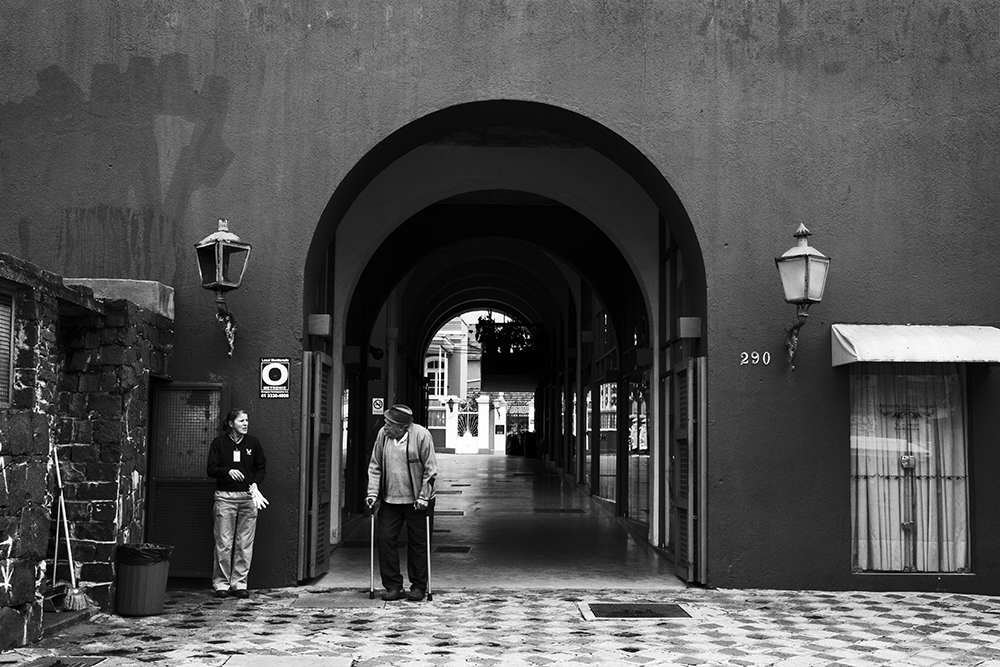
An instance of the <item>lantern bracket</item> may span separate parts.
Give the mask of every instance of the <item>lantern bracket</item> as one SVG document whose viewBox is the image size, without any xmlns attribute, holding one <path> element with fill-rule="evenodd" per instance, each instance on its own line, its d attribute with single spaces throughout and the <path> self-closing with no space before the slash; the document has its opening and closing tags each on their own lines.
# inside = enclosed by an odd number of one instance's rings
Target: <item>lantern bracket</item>
<svg viewBox="0 0 1000 667">
<path fill-rule="evenodd" d="M 791 370 L 795 371 L 794 358 L 798 343 L 799 330 L 806 324 L 809 316 L 808 309 L 811 304 L 807 303 L 797 304 L 797 320 L 785 326 L 785 330 L 787 334 L 786 342 L 786 346 L 788 354 L 788 360 Z"/>
<path fill-rule="evenodd" d="M 235 316 L 229 310 L 225 298 L 225 293 L 221 290 L 216 292 L 216 297 L 215 301 L 217 309 L 216 318 L 223 330 L 228 346 L 228 358 L 233 356 L 235 345 L 235 338 L 237 327 Z"/>
</svg>

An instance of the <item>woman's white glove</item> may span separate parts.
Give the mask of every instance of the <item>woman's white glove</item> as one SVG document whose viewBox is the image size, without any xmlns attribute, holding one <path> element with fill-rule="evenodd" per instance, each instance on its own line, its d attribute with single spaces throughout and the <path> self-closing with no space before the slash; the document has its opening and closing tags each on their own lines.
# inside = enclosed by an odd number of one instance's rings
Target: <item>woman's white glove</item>
<svg viewBox="0 0 1000 667">
<path fill-rule="evenodd" d="M 253 502 L 256 509 L 259 510 L 266 508 L 268 506 L 269 502 L 260 492 L 255 483 L 250 485 L 250 491 Z"/>
</svg>

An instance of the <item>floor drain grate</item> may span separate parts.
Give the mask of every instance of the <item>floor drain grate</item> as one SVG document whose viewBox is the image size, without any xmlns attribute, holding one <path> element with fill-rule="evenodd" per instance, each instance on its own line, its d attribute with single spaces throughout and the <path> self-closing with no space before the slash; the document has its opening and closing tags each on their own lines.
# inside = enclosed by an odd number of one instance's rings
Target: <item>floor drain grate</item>
<svg viewBox="0 0 1000 667">
<path fill-rule="evenodd" d="M 89 667 L 97 665 L 105 660 L 105 657 L 76 657 L 55 656 L 49 657 L 39 658 L 28 663 L 23 664 L 22 667 Z"/>
<path fill-rule="evenodd" d="M 460 495 L 464 492 L 460 490 L 438 490 L 435 495 Z"/>
<path fill-rule="evenodd" d="M 434 551 L 438 553 L 469 553 L 472 547 L 464 546 L 437 546 Z"/>
<path fill-rule="evenodd" d="M 673 603 L 592 603 L 580 602 L 579 606 L 586 620 L 611 619 L 653 619 L 676 618 L 692 618 L 691 614 L 680 605 Z"/>
<path fill-rule="evenodd" d="M 362 594 L 358 591 L 345 592 L 341 591 L 326 591 L 317 593 L 308 593 L 300 595 L 291 603 L 290 607 L 301 608 L 323 609 L 360 608 L 376 608 L 385 604 L 381 599 L 370 599 L 367 590 Z M 294 618 L 297 614 L 291 614 L 290 617 Z"/>
<path fill-rule="evenodd" d="M 585 509 L 573 508 L 535 508 L 534 511 L 536 513 L 585 513 Z"/>
<path fill-rule="evenodd" d="M 464 511 L 456 510 L 434 510 L 434 516 L 464 516 Z"/>
</svg>

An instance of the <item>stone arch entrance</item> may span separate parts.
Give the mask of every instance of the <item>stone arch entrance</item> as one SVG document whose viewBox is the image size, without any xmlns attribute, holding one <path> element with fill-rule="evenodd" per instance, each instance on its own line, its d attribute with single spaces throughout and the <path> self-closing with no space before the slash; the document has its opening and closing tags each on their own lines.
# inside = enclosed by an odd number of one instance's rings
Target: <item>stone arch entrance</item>
<svg viewBox="0 0 1000 667">
<path fill-rule="evenodd" d="M 699 322 L 705 313 L 705 275 L 693 228 L 672 188 L 647 159 L 617 135 L 578 114 L 536 103 L 499 101 L 459 105 L 415 121 L 388 137 L 363 158 L 338 187 L 323 214 L 310 250 L 305 283 L 306 315 L 328 315 L 329 335 L 309 337 L 309 350 L 328 356 L 331 424 L 346 421 L 340 446 L 331 442 L 330 488 L 348 513 L 360 509 L 367 451 L 381 422 L 374 406 L 406 401 L 426 415 L 422 397 L 422 342 L 443 313 L 471 303 L 497 303 L 530 315 L 549 344 L 537 376 L 538 433 L 544 458 L 573 480 L 600 488 L 596 438 L 603 425 L 616 433 L 618 455 L 610 460 L 610 509 L 637 522 L 655 545 L 671 548 L 682 538 L 690 540 L 690 519 L 667 511 L 689 503 L 666 497 L 674 449 L 704 446 L 704 436 L 674 440 L 680 419 L 691 420 L 689 395 L 701 377 L 686 362 L 703 354 L 705 337 L 691 326 L 681 332 L 678 321 Z M 584 410 L 586 396 L 610 395 L 633 396 L 642 384 L 645 472 L 646 485 L 632 484 L 627 442 L 639 432 L 625 400 L 612 406 L 604 424 L 598 412 Z M 337 507 L 331 509 L 328 532 L 335 543 L 341 535 Z M 690 544 L 677 562 L 692 563 Z M 642 502 L 642 515 L 628 508 Z"/>
</svg>

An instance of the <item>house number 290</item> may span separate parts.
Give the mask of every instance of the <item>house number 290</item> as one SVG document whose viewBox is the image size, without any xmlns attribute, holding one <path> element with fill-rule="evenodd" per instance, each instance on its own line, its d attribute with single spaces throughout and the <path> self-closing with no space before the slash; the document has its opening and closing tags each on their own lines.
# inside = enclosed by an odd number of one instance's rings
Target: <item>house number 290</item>
<svg viewBox="0 0 1000 667">
<path fill-rule="evenodd" d="M 755 351 L 750 352 L 740 352 L 740 365 L 756 365 L 761 364 L 768 365 L 771 360 L 770 352 L 766 351 L 762 353 Z"/>
</svg>

